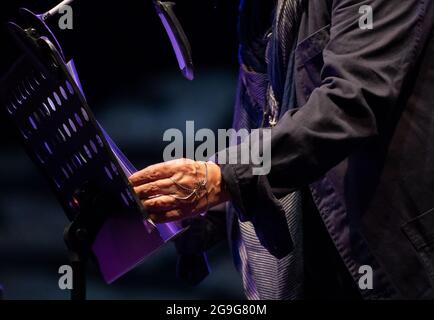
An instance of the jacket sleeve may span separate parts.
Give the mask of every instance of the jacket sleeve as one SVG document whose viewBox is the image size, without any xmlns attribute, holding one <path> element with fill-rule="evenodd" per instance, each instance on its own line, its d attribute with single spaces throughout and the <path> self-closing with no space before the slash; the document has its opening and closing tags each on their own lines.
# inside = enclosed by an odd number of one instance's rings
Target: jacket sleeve
<svg viewBox="0 0 434 320">
<path fill-rule="evenodd" d="M 188 227 L 188 229 L 178 237 L 174 241 L 178 256 L 177 265 L 177 274 L 178 278 L 185 281 L 191 285 L 197 285 L 210 274 L 210 268 L 207 260 L 206 251 L 210 249 L 226 238 L 226 225 L 225 204 L 211 208 L 208 212 L 205 217 L 200 217 L 182 221 L 184 227 Z"/>
<path fill-rule="evenodd" d="M 253 165 L 231 164 L 221 164 L 223 179 L 232 196 L 232 201 L 248 221 L 257 214 L 259 210 L 280 211 L 279 206 L 270 189 L 284 187 L 294 190 L 312 183 L 351 154 L 357 147 L 380 134 L 390 112 L 396 108 L 406 85 L 407 77 L 417 60 L 426 39 L 426 25 L 432 23 L 426 16 L 426 11 L 432 7 L 432 1 L 408 0 L 398 2 L 387 0 L 360 1 L 356 0 L 336 0 L 332 2 L 331 14 L 330 37 L 322 53 L 324 64 L 321 74 L 321 84 L 311 94 L 306 104 L 293 114 L 287 112 L 271 132 L 271 170 L 267 176 L 254 175 L 252 171 Z M 360 13 L 359 9 L 362 4 L 370 5 L 373 10 L 373 30 L 362 30 L 359 26 Z M 262 145 L 261 138 L 251 136 L 251 143 Z M 234 158 L 235 151 L 227 148 L 225 152 Z"/>
</svg>

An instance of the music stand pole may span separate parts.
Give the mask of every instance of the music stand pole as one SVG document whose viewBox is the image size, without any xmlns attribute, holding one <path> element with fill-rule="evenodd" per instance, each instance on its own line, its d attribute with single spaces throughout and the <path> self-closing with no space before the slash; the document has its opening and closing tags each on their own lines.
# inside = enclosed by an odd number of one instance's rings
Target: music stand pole
<svg viewBox="0 0 434 320">
<path fill-rule="evenodd" d="M 73 287 L 71 291 L 71 300 L 80 301 L 85 301 L 87 296 L 86 293 L 86 270 L 88 258 L 91 250 L 87 243 L 87 231 L 83 228 L 76 229 L 75 222 L 71 222 L 65 229 L 64 237 L 68 252 L 68 256 L 73 274 Z"/>
</svg>

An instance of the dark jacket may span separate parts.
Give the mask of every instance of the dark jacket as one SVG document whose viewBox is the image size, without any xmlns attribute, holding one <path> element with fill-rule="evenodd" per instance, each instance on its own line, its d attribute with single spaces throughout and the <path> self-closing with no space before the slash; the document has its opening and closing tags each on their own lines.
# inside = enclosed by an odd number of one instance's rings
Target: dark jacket
<svg viewBox="0 0 434 320">
<path fill-rule="evenodd" d="M 267 176 L 254 176 L 248 165 L 222 165 L 223 177 L 232 195 L 235 206 L 249 220 L 267 209 L 270 215 L 281 213 L 281 207 L 271 191 L 277 188 L 295 190 L 309 185 L 315 202 L 332 239 L 346 266 L 356 282 L 360 279 L 359 266 L 368 265 L 374 269 L 374 289 L 360 291 L 365 298 L 434 298 L 434 128 L 434 40 L 433 36 L 434 2 L 430 0 L 404 0 L 399 2 L 384 0 L 359 1 L 351 0 L 307 1 L 301 21 L 295 55 L 295 69 L 294 78 L 298 109 L 286 113 L 273 130 L 271 144 L 272 160 L 271 173 Z M 363 3 L 373 7 L 374 27 L 371 31 L 359 29 L 359 8 Z"/>
</svg>

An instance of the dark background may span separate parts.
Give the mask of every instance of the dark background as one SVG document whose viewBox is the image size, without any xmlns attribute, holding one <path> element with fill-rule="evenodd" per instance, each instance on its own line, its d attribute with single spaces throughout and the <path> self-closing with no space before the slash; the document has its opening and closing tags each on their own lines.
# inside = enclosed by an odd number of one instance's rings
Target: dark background
<svg viewBox="0 0 434 320">
<path fill-rule="evenodd" d="M 139 168 L 162 160 L 162 151 L 166 145 L 161 138 L 167 128 L 178 128 L 184 131 L 186 120 L 194 120 L 197 128 L 230 128 L 236 84 L 237 68 L 237 43 L 236 30 L 238 1 L 179 0 L 176 12 L 191 42 L 197 77 L 192 83 L 185 80 L 177 68 L 177 63 L 169 42 L 150 0 L 98 1 L 77 0 L 72 5 L 74 12 L 74 30 L 53 29 L 67 54 L 73 57 L 89 104 L 100 122 L 132 162 Z M 57 287 L 59 265 L 69 263 L 63 241 L 63 228 L 68 222 L 45 181 L 24 153 L 1 107 L 0 128 L 0 283 L 5 288 L 5 297 L 11 299 L 67 299 L 69 294 Z M 200 286 L 192 288 L 175 278 L 176 253 L 170 244 L 121 279 L 109 286 L 103 282 L 94 266 L 89 267 L 89 299 L 174 299 L 242 298 L 241 281 L 233 266 L 227 246 L 223 243 L 210 251 L 210 261 L 213 272 Z M 37 1 L 2 1 L 0 5 L 0 76 L 7 71 L 19 53 L 3 24 L 7 21 L 18 20 L 18 7 L 25 7 L 42 14 L 58 2 L 45 0 Z"/>
</svg>

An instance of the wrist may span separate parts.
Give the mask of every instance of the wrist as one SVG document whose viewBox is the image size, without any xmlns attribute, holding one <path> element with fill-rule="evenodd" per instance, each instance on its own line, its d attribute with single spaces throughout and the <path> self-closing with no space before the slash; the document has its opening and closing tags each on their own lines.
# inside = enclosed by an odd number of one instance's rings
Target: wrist
<svg viewBox="0 0 434 320">
<path fill-rule="evenodd" d="M 209 172 L 208 173 L 208 181 L 209 179 L 208 190 L 209 200 L 211 207 L 219 204 L 230 200 L 230 194 L 227 189 L 222 175 L 220 166 L 213 162 L 207 162 Z"/>
</svg>

